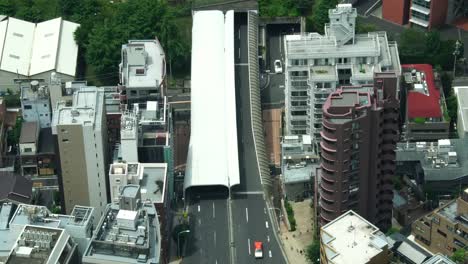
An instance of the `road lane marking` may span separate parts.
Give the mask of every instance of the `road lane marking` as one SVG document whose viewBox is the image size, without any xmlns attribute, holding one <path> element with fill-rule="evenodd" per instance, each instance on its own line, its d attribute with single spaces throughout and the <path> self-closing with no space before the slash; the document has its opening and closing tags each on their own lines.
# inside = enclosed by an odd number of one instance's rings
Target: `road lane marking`
<svg viewBox="0 0 468 264">
<path fill-rule="evenodd" d="M 270 228 L 269 227 L 268 221 L 265 222 L 266 228 Z"/>
<path fill-rule="evenodd" d="M 249 255 L 251 255 L 251 251 L 250 242 L 250 237 L 248 240 L 248 249 Z"/>
<path fill-rule="evenodd" d="M 215 218 L 215 206 L 214 201 L 212 205 L 213 205 L 213 218 Z"/>
<path fill-rule="evenodd" d="M 270 242 L 270 238 L 271 237 L 267 236 L 267 242 Z"/>
<path fill-rule="evenodd" d="M 214 233 L 214 243 L 216 247 L 216 230 Z"/>
<path fill-rule="evenodd" d="M 200 208 L 201 209 L 199 204 L 198 207 L 198 212 L 200 212 Z"/>
<path fill-rule="evenodd" d="M 198 219 L 198 224 L 201 225 L 201 219 Z"/>
<path fill-rule="evenodd" d="M 248 223 L 248 208 L 246 208 L 246 220 Z"/>
<path fill-rule="evenodd" d="M 267 214 L 266 208 L 264 208 L 264 214 Z"/>
<path fill-rule="evenodd" d="M 239 27 L 238 34 L 238 39 L 241 39 L 241 30 Z"/>
<path fill-rule="evenodd" d="M 269 252 L 269 257 L 272 258 L 272 253 L 270 249 Z"/>
<path fill-rule="evenodd" d="M 242 49 L 238 48 L 238 57 L 240 60 L 241 56 L 241 50 Z"/>
</svg>

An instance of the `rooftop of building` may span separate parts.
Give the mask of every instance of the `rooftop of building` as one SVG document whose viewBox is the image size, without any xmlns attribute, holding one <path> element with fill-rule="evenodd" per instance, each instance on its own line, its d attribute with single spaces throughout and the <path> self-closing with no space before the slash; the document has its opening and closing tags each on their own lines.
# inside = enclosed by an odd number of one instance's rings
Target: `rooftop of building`
<svg viewBox="0 0 468 264">
<path fill-rule="evenodd" d="M 428 251 L 422 247 L 417 243 L 409 239 L 405 236 L 397 232 L 387 237 L 387 240 L 392 251 L 397 252 L 397 254 L 403 256 L 411 261 L 411 263 L 422 263 L 432 257 L 432 253 Z"/>
<path fill-rule="evenodd" d="M 285 183 L 294 183 L 308 181 L 315 175 L 316 168 L 318 167 L 318 164 L 314 162 L 319 157 L 313 152 L 310 135 L 302 135 L 302 137 L 295 135 L 291 135 L 289 136 L 284 136 L 281 144 L 282 152 L 282 172 Z"/>
<path fill-rule="evenodd" d="M 53 252 L 59 249 L 54 246 L 61 247 L 65 245 L 61 243 L 66 243 L 69 237 L 69 235 L 65 233 L 63 229 L 58 229 L 47 227 L 34 226 L 26 225 L 18 237 L 18 239 L 13 246 L 6 264 L 38 264 L 51 263 L 58 260 L 60 253 L 57 251 L 55 256 Z"/>
<path fill-rule="evenodd" d="M 453 181 L 468 176 L 468 148 L 466 148 L 467 140 L 465 139 L 450 139 L 449 141 L 445 140 L 439 141 L 440 143 L 449 144 L 449 146 L 443 147 L 439 152 L 439 143 L 420 142 L 412 143 L 397 143 L 396 156 L 397 162 L 414 162 L 419 161 L 424 172 L 424 177 L 425 181 Z"/>
<path fill-rule="evenodd" d="M 425 118 L 438 118 L 442 117 L 440 101 L 441 96 L 439 90 L 436 86 L 435 79 L 432 66 L 428 64 L 403 64 L 402 66 L 404 84 L 408 90 L 407 98 L 408 112 L 407 111 L 408 118 L 416 118 L 420 117 Z"/>
<path fill-rule="evenodd" d="M 372 258 L 382 252 L 383 248 L 388 247 L 388 244 L 384 234 L 375 226 L 353 211 L 350 210 L 321 228 L 320 236 L 323 244 L 326 257 L 332 263 L 338 264 L 345 263 L 367 263 Z"/>
<path fill-rule="evenodd" d="M 456 264 L 456 263 L 446 256 L 443 255 L 439 253 L 433 256 L 429 259 L 422 263 L 423 264 Z"/>
<path fill-rule="evenodd" d="M 85 225 L 88 223 L 92 216 L 93 208 L 89 207 L 81 206 L 75 206 L 75 207 L 70 215 L 53 214 L 44 206 L 39 206 L 23 204 L 18 207 L 18 208 L 13 216 L 10 221 L 10 225 L 37 225 L 46 227 L 61 228 L 65 228 L 65 226 L 70 225 L 80 226 Z"/>
<path fill-rule="evenodd" d="M 75 76 L 77 63 L 78 47 L 74 39 L 74 32 L 80 25 L 58 18 L 53 19 L 39 23 L 33 23 L 10 17 L 0 22 L 0 52 L 1 56 L 0 69 L 9 72 L 26 76 L 30 76 L 53 70 L 71 76 Z"/>
<path fill-rule="evenodd" d="M 323 111 L 326 115 L 327 121 L 340 124 L 344 123 L 353 118 L 352 112 L 353 113 L 357 110 L 372 106 L 371 95 L 369 92 L 362 92 L 358 90 L 352 89 L 355 87 L 348 87 L 344 89 L 339 89 L 329 95 L 323 106 Z M 361 89 L 361 87 L 356 87 L 357 89 Z M 362 88 L 368 89 L 367 85 L 366 87 Z"/>
<path fill-rule="evenodd" d="M 122 174 L 126 175 L 130 178 L 132 177 L 137 181 L 129 180 L 129 182 L 140 185 L 141 196 L 143 201 L 149 200 L 155 203 L 163 203 L 165 198 L 167 170 L 167 163 L 123 163 L 118 161 L 115 163 L 110 165 L 110 174 Z"/>
<path fill-rule="evenodd" d="M 457 126 L 462 126 L 464 131 L 468 133 L 468 86 L 455 86 L 457 87 L 453 87 L 455 93 L 457 97 L 457 102 L 460 119 L 458 120 L 457 121 Z"/>
<path fill-rule="evenodd" d="M 333 9 L 329 9 L 329 15 L 330 23 L 325 25 L 325 35 L 321 35 L 317 33 L 307 33 L 299 35 L 286 35 L 286 53 L 289 60 L 293 59 L 326 58 L 345 58 L 368 57 L 379 57 L 379 62 L 369 63 L 375 66 L 371 68 L 366 66 L 368 71 L 363 73 L 379 72 L 383 70 L 395 71 L 398 76 L 400 72 L 400 60 L 396 43 L 388 41 L 386 32 L 373 32 L 366 34 L 355 34 L 355 25 L 349 22 L 356 20 L 356 9 L 347 4 L 342 4 Z M 354 72 L 358 75 L 363 71 Z M 367 78 L 373 78 L 370 74 Z"/>
<path fill-rule="evenodd" d="M 48 90 L 47 86 L 44 85 L 39 83 L 38 81 L 34 80 L 29 85 L 25 85 L 21 86 L 21 99 L 24 103 L 26 101 L 49 100 Z"/>
<path fill-rule="evenodd" d="M 89 125 L 98 126 L 101 122 L 101 116 L 104 105 L 104 93 L 95 87 L 89 87 L 89 89 L 82 89 L 75 92 L 73 96 L 72 106 L 67 106 L 65 102 L 61 102 L 57 103 L 57 106 L 53 116 L 53 127 L 60 125 Z"/>
<path fill-rule="evenodd" d="M 23 122 L 21 127 L 21 131 L 19 143 L 22 144 L 28 143 L 32 143 L 36 144 L 37 143 L 40 129 L 39 124 L 35 121 L 31 122 Z"/>
<path fill-rule="evenodd" d="M 24 204 L 16 205 L 9 203 L 2 203 L 0 207 L 0 262 L 6 260 L 10 254 L 10 252 L 25 226 L 30 226 L 46 228 L 56 230 L 60 230 L 64 229 L 72 231 L 80 237 L 74 237 L 79 249 L 83 249 L 87 245 L 86 234 L 92 224 L 92 214 L 94 209 L 90 207 L 76 206 L 70 215 L 52 214 L 46 207 Z M 71 231 L 69 234 L 72 235 Z"/>
<path fill-rule="evenodd" d="M 159 263 L 160 247 L 159 223 L 157 222 L 156 211 L 153 205 L 149 203 L 142 204 L 137 200 L 138 205 L 136 211 L 121 209 L 117 203 L 110 204 L 107 206 L 104 214 L 96 227 L 92 240 L 87 248 L 83 257 L 83 261 L 102 261 L 124 263 Z"/>
<path fill-rule="evenodd" d="M 165 64 L 165 56 L 164 51 L 157 38 L 153 40 L 129 40 L 129 43 L 122 45 L 122 61 L 121 65 L 122 77 L 121 83 L 128 88 L 149 88 L 151 87 L 158 88 L 162 83 L 166 73 Z"/>
<path fill-rule="evenodd" d="M 466 208 L 467 201 L 466 201 L 461 198 L 456 199 L 451 201 L 438 208 L 429 214 L 428 217 L 430 217 L 435 214 L 439 215 L 443 217 L 452 223 L 458 223 L 468 228 L 468 212 Z M 464 192 L 464 196 L 468 195 L 468 188 Z M 460 203 L 465 203 L 463 204 Z"/>
<path fill-rule="evenodd" d="M 0 174 L 0 201 L 8 201 L 19 204 L 20 203 L 29 203 L 32 198 L 32 181 L 24 177 L 13 172 L 1 171 Z"/>
</svg>

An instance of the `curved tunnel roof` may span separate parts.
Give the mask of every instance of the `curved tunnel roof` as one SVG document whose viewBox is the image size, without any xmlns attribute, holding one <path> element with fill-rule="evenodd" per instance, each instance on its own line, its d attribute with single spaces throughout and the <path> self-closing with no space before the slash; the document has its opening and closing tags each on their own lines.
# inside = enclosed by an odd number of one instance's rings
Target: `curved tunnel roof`
<svg viewBox="0 0 468 264">
<path fill-rule="evenodd" d="M 192 42 L 191 119 L 191 132 L 184 186 L 185 191 L 188 187 L 218 185 L 229 187 L 240 183 L 239 172 L 236 117 L 234 70 L 234 11 L 229 11 L 225 14 L 220 11 L 198 11 L 193 14 Z"/>
</svg>

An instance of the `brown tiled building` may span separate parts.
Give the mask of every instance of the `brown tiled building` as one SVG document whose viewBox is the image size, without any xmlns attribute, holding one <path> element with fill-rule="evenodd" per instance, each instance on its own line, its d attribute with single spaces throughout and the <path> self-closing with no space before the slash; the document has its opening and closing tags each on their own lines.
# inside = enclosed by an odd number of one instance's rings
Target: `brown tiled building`
<svg viewBox="0 0 468 264">
<path fill-rule="evenodd" d="M 414 234 L 416 241 L 432 252 L 435 253 L 440 253 L 451 256 L 457 249 L 463 248 L 468 245 L 468 188 L 463 193 L 461 197 L 446 204 L 425 216 L 419 219 L 412 224 L 412 233 Z"/>
<path fill-rule="evenodd" d="M 395 149 L 398 138 L 398 130 L 399 104 L 397 96 L 397 76 L 393 73 L 375 73 L 374 80 L 374 86 L 346 87 L 331 94 L 325 103 L 323 109 L 323 129 L 321 133 L 321 159 L 319 188 L 320 196 L 320 222 L 322 226 L 332 221 L 346 211 L 353 210 L 384 231 L 391 227 L 393 190 L 392 177 L 395 172 Z"/>
</svg>

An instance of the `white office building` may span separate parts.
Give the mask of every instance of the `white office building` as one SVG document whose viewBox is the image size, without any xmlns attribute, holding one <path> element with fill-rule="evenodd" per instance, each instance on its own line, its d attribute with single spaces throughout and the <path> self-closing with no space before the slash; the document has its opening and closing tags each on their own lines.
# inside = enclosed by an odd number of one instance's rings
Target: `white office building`
<svg viewBox="0 0 468 264">
<path fill-rule="evenodd" d="M 104 92 L 96 87 L 87 87 L 77 91 L 73 95 L 72 106 L 67 106 L 65 102 L 58 102 L 53 118 L 52 129 L 53 134 L 57 136 L 60 157 L 63 191 L 66 210 L 68 214 L 75 205 L 83 205 L 95 207 L 95 219 L 99 219 L 107 204 L 106 181 L 107 174 L 106 167 L 107 140 L 104 98 Z"/>
<path fill-rule="evenodd" d="M 372 84 L 375 72 L 395 71 L 399 77 L 401 71 L 397 43 L 388 41 L 386 32 L 374 32 L 366 34 L 355 34 L 355 27 L 357 14 L 356 9 L 349 4 L 340 4 L 334 9 L 329 10 L 330 23 L 325 25 L 325 34 L 321 35 L 317 33 L 307 33 L 299 35 L 289 35 L 285 37 L 285 103 L 286 115 L 285 115 L 287 135 L 310 135 L 313 142 L 319 142 L 322 120 L 322 107 L 329 94 L 341 86 Z"/>
</svg>

